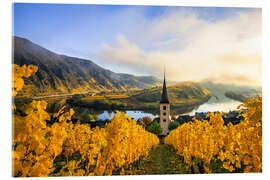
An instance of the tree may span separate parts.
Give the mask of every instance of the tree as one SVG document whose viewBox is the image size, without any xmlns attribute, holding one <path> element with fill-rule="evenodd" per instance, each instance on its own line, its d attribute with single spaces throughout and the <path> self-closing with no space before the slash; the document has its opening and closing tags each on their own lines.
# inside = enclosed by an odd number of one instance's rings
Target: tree
<svg viewBox="0 0 270 180">
<path fill-rule="evenodd" d="M 171 117 L 172 120 L 176 120 L 176 116 L 173 114 Z"/>
<path fill-rule="evenodd" d="M 152 119 L 150 117 L 146 116 L 147 117 L 143 117 L 143 123 L 147 126 L 152 123 Z"/>
<path fill-rule="evenodd" d="M 138 125 L 144 126 L 144 124 L 142 120 L 142 118 L 140 118 L 136 121 Z"/>
<path fill-rule="evenodd" d="M 172 121 L 174 122 L 170 122 L 169 125 L 169 129 L 170 131 L 176 129 L 180 124 L 176 121 Z"/>
<path fill-rule="evenodd" d="M 159 135 L 162 131 L 162 129 L 159 123 L 157 122 L 153 122 L 155 123 L 150 124 L 147 129 L 147 131 L 148 131 L 157 135 Z"/>
<path fill-rule="evenodd" d="M 95 114 L 88 114 L 83 118 L 82 122 L 86 123 L 91 121 L 95 121 L 99 120 L 97 115 Z"/>
</svg>

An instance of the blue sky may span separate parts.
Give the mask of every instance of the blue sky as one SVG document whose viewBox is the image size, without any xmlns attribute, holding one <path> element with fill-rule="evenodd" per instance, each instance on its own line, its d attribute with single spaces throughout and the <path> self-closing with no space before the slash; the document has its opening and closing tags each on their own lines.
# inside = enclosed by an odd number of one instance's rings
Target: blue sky
<svg viewBox="0 0 270 180">
<path fill-rule="evenodd" d="M 140 13 L 140 15 L 145 17 L 145 19 L 150 21 L 172 11 L 180 10 L 184 7 L 145 6 L 125 6 L 113 5 L 109 6 L 103 5 L 85 5 L 63 4 L 43 4 L 17 3 L 14 6 L 14 35 L 26 38 L 36 43 L 49 49 L 63 54 L 91 58 L 91 56 L 95 56 L 95 52 L 103 42 L 107 43 L 112 42 L 118 34 L 122 34 L 129 32 L 131 28 L 136 27 L 140 22 L 136 21 L 136 15 L 131 13 L 126 17 L 121 16 L 121 13 L 131 10 Z M 184 9 L 188 9 L 192 10 L 198 14 L 200 18 L 211 21 L 230 17 L 232 12 L 235 12 L 249 10 L 244 8 L 211 8 L 187 7 Z"/>
<path fill-rule="evenodd" d="M 123 21 L 133 21 L 127 17 L 115 17 L 116 21 L 111 21 L 111 16 L 116 16 L 131 7 L 126 6 L 113 6 L 91 5 L 80 5 L 58 4 L 22 4 L 14 4 L 14 35 L 24 37 L 50 49 L 51 49 L 60 53 L 72 54 L 76 51 L 81 52 L 81 56 L 90 56 L 102 42 L 111 42 L 117 33 L 123 33 L 129 30 L 129 23 Z M 154 18 L 163 12 L 166 8 L 156 7 L 154 11 L 151 7 L 144 11 L 144 16 L 148 18 Z M 142 12 L 147 8 L 132 7 L 138 9 Z"/>
<path fill-rule="evenodd" d="M 90 59 L 100 65 L 117 72 L 128 72 L 141 75 L 158 75 L 165 57 L 174 59 L 183 58 L 192 44 L 198 44 L 193 37 L 203 34 L 208 37 L 207 29 L 217 29 L 223 25 L 228 31 L 213 37 L 212 41 L 219 38 L 221 44 L 225 40 L 218 37 L 223 36 L 228 36 L 228 32 L 234 31 L 236 38 L 242 35 L 235 31 L 241 29 L 241 22 L 248 24 L 244 18 L 251 18 L 246 16 L 256 16 L 254 21 L 259 21 L 260 9 L 238 8 L 176 7 L 152 6 L 130 6 L 106 5 L 43 4 L 21 3 L 15 3 L 13 10 L 13 35 L 26 38 L 48 49 L 58 53 L 73 56 Z M 179 67 L 184 64 L 192 61 L 193 57 L 187 57 L 185 62 L 179 62 Z M 138 67 L 134 67 L 134 61 L 140 62 L 141 58 L 146 64 L 142 63 Z M 157 65 L 153 65 L 152 56 L 159 57 L 156 61 Z M 182 74 L 174 75 L 171 72 L 171 79 L 176 79 Z M 229 23 L 240 20 L 239 27 L 235 27 L 237 23 Z M 252 35 L 245 37 L 248 39 L 255 39 Z M 242 34 L 246 36 L 251 30 Z M 171 63 L 178 63 L 173 59 Z M 205 27 L 201 31 L 199 27 Z M 234 38 L 230 44 L 233 44 Z"/>
</svg>

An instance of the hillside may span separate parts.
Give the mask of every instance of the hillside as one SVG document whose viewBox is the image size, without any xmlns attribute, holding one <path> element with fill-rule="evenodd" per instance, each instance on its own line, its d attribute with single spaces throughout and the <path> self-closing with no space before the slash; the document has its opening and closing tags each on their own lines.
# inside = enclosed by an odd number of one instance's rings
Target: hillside
<svg viewBox="0 0 270 180">
<path fill-rule="evenodd" d="M 13 62 L 15 64 L 22 65 L 26 64 L 27 65 L 31 64 L 39 66 L 38 72 L 33 76 L 25 80 L 25 85 L 23 91 L 17 96 L 35 96 L 55 94 L 97 91 L 128 90 L 150 88 L 160 83 L 160 80 L 151 76 L 137 76 L 120 73 L 115 73 L 101 67 L 89 60 L 66 56 L 57 54 L 29 41 L 29 40 L 18 37 L 13 37 L 13 45 L 14 49 Z"/>
<path fill-rule="evenodd" d="M 167 87 L 169 99 L 170 103 L 173 105 L 184 103 L 188 101 L 199 100 L 200 100 L 210 95 L 210 91 L 206 89 L 201 87 L 199 84 L 191 82 L 182 82 L 184 83 L 180 83 L 173 85 L 171 85 Z M 154 87 L 149 89 L 143 90 L 136 94 L 132 96 L 134 98 L 139 101 L 146 102 L 159 102 L 160 100 L 161 95 L 162 91 L 162 87 L 158 86 L 160 87 Z"/>
<path fill-rule="evenodd" d="M 130 92 L 120 95 L 116 96 L 110 95 L 84 96 L 80 97 L 75 95 L 67 101 L 74 108 L 84 108 L 88 109 L 88 110 L 92 108 L 96 110 L 141 110 L 155 114 L 159 114 L 159 103 L 161 95 L 162 88 L 161 86 L 157 86 L 152 88 Z M 173 85 L 167 86 L 168 94 L 171 107 L 171 112 L 174 114 L 178 114 L 188 112 L 192 110 L 202 104 L 208 101 L 212 94 L 206 89 L 202 87 L 198 83 L 184 82 Z"/>
<path fill-rule="evenodd" d="M 209 81 L 202 81 L 204 82 L 200 82 L 201 87 L 208 89 L 212 94 L 214 96 L 219 100 L 217 101 L 225 101 L 229 100 L 227 95 L 224 95 L 228 92 L 235 92 L 249 94 L 255 93 L 259 93 L 261 94 L 262 89 L 263 88 L 259 87 L 241 86 L 232 84 L 224 84 L 216 83 Z"/>
<path fill-rule="evenodd" d="M 229 91 L 225 93 L 225 96 L 232 99 L 242 102 L 244 102 L 246 100 L 256 97 L 261 97 L 262 95 L 262 93 L 260 92 L 237 92 Z"/>
</svg>

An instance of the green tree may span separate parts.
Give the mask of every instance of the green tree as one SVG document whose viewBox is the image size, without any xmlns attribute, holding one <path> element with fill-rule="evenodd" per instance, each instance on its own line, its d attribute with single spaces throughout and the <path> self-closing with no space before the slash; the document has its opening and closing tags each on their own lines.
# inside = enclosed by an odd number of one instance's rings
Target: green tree
<svg viewBox="0 0 270 180">
<path fill-rule="evenodd" d="M 169 123 L 169 129 L 170 131 L 175 129 L 180 125 L 177 121 L 173 121 Z"/>
<path fill-rule="evenodd" d="M 159 123 L 157 122 L 155 122 L 151 124 L 147 127 L 147 131 L 148 131 L 157 135 L 159 135 L 162 131 L 162 129 Z"/>
<path fill-rule="evenodd" d="M 88 114 L 83 118 L 82 122 L 86 123 L 91 121 L 95 121 L 94 120 L 96 121 L 99 120 L 98 117 L 98 115 L 94 114 Z"/>
</svg>

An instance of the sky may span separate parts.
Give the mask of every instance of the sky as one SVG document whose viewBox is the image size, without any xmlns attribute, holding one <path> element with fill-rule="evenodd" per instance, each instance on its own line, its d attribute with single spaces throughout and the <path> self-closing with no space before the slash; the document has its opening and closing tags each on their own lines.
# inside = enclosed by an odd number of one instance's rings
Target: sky
<svg viewBox="0 0 270 180">
<path fill-rule="evenodd" d="M 217 83 L 222 83 L 255 86 L 260 86 L 262 78 L 261 35 L 262 37 L 261 9 L 251 8 L 178 7 L 170 6 L 135 6 L 101 5 L 47 4 L 17 3 L 13 5 L 13 35 L 25 38 L 56 53 L 88 59 L 103 67 L 119 73 L 127 73 L 137 75 L 152 75 L 161 78 L 165 66 L 167 79 L 174 81 L 197 81 L 210 80 Z"/>
</svg>

